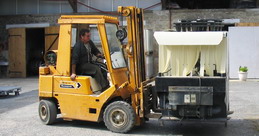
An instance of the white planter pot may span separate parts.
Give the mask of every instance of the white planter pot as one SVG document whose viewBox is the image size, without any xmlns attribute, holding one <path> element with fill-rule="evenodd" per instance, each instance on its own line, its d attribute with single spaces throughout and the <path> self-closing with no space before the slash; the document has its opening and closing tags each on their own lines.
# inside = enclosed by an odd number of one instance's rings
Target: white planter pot
<svg viewBox="0 0 259 136">
<path fill-rule="evenodd" d="M 246 81 L 247 77 L 248 72 L 247 74 L 247 72 L 238 72 L 239 76 L 239 80 L 242 81 Z"/>
</svg>

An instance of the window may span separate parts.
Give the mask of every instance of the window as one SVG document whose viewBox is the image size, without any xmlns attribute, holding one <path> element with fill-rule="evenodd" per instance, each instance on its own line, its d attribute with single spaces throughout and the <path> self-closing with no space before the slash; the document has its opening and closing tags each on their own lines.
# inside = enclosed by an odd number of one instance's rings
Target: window
<svg viewBox="0 0 259 136">
<path fill-rule="evenodd" d="M 116 24 L 114 24 L 106 23 L 105 28 L 106 26 L 107 40 L 108 38 L 109 49 L 111 57 L 112 64 L 113 68 L 121 68 L 126 67 L 126 64 L 122 49 L 121 50 L 121 45 L 119 41 L 116 36 L 116 33 L 118 29 Z"/>
</svg>

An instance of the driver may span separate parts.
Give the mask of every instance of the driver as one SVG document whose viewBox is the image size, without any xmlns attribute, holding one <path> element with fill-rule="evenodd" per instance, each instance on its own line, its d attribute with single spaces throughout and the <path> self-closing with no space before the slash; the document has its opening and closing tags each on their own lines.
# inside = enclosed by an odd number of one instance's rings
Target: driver
<svg viewBox="0 0 259 136">
<path fill-rule="evenodd" d="M 92 63 L 92 56 L 94 55 L 97 57 L 103 57 L 103 56 L 94 44 L 90 39 L 91 35 L 89 30 L 87 29 L 81 29 L 81 31 L 79 33 L 80 40 L 74 45 L 72 56 L 72 70 L 71 79 L 74 80 L 75 80 L 76 76 L 76 74 L 85 75 L 89 75 L 96 79 L 97 82 L 101 85 L 102 89 L 103 90 L 107 88 L 109 84 L 108 85 L 108 80 L 104 78 L 103 74 L 98 66 Z"/>
</svg>

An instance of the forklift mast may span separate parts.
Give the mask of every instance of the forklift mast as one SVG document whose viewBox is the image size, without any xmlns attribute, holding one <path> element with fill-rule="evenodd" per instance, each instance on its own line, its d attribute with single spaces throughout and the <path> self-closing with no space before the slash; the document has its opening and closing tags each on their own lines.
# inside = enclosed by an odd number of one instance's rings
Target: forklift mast
<svg viewBox="0 0 259 136">
<path fill-rule="evenodd" d="M 130 82 L 131 87 L 136 89 L 141 87 L 141 83 L 146 80 L 145 73 L 145 69 L 144 50 L 144 45 L 143 34 L 144 36 L 143 29 L 143 10 L 139 8 L 133 7 L 120 7 L 122 6 L 118 7 L 118 11 L 122 16 L 126 17 L 127 23 L 128 43 L 126 46 L 126 51 L 128 55 L 129 61 Z"/>
<path fill-rule="evenodd" d="M 145 76 L 146 71 L 145 64 L 144 41 L 143 20 L 143 10 L 139 8 L 133 7 L 118 7 L 118 11 L 122 16 L 126 17 L 127 23 L 128 42 L 126 46 L 126 50 L 129 62 L 129 72 L 130 80 L 129 87 L 133 89 L 134 91 L 135 92 L 131 94 L 131 104 L 137 115 L 136 125 L 141 125 L 143 122 L 146 115 L 150 113 L 150 109 L 152 108 L 152 104 L 150 104 L 152 100 L 150 97 L 151 91 L 148 85 L 153 79 L 146 80 L 146 74 Z"/>
</svg>

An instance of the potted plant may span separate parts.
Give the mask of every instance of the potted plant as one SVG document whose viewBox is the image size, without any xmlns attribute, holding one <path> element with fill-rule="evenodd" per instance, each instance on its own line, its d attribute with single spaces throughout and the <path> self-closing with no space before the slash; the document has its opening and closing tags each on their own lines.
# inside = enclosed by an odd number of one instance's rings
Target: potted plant
<svg viewBox="0 0 259 136">
<path fill-rule="evenodd" d="M 239 73 L 238 71 L 239 76 L 239 80 L 242 81 L 246 81 L 247 77 L 248 72 L 247 74 L 248 70 L 248 69 L 245 65 L 244 67 L 240 66 L 239 69 Z"/>
</svg>

